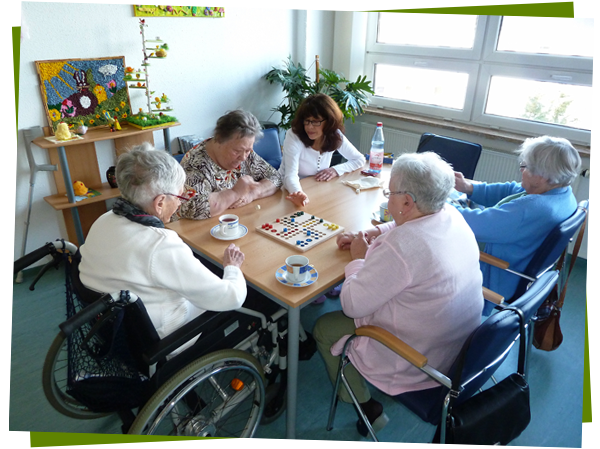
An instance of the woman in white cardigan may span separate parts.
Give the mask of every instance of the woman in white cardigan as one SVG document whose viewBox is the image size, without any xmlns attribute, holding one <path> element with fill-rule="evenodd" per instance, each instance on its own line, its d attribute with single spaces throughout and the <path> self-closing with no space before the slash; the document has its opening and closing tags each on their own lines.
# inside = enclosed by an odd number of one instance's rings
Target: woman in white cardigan
<svg viewBox="0 0 600 449">
<path fill-rule="evenodd" d="M 298 108 L 290 130 L 287 131 L 283 146 L 283 158 L 280 172 L 284 180 L 284 186 L 289 194 L 287 198 L 298 206 L 306 206 L 310 200 L 302 188 L 299 179 L 313 175 L 317 181 L 329 181 L 341 175 L 361 168 L 365 163 L 365 158 L 350 142 L 344 135 L 344 119 L 343 114 L 336 102 L 330 97 L 324 94 L 315 94 L 306 98 Z M 347 162 L 330 167 L 332 156 L 335 149 L 345 158 Z"/>
<path fill-rule="evenodd" d="M 159 336 L 163 338 L 207 310 L 222 311 L 238 309 L 243 304 L 247 293 L 245 280 L 240 268 L 244 260 L 244 255 L 237 246 L 231 244 L 225 249 L 223 259 L 224 272 L 222 278 L 214 274 L 197 259 L 176 232 L 164 227 L 181 203 L 193 197 L 195 192 L 184 192 L 185 172 L 173 157 L 162 151 L 155 150 L 146 143 L 120 156 L 116 168 L 116 179 L 122 195 L 116 202 L 112 210 L 104 214 L 92 225 L 85 242 L 81 247 L 80 279 L 86 287 L 101 292 L 129 290 L 141 298 Z M 176 350 L 171 355 L 178 353 L 192 344 L 194 339 Z"/>
</svg>

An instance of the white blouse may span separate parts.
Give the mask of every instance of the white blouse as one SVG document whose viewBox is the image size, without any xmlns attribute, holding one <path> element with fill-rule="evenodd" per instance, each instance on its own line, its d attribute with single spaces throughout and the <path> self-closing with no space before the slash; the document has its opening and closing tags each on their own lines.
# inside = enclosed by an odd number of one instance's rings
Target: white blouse
<svg viewBox="0 0 600 449">
<path fill-rule="evenodd" d="M 333 152 L 326 152 L 322 153 L 310 147 L 305 146 L 298 136 L 291 130 L 287 130 L 283 146 L 283 156 L 282 163 L 279 170 L 284 180 L 284 187 L 290 194 L 302 190 L 299 179 L 310 176 L 314 176 L 318 172 L 329 167 L 332 159 Z M 365 158 L 340 131 L 338 131 L 342 136 L 342 144 L 337 151 L 348 161 L 333 167 L 339 175 L 341 175 L 361 168 L 365 163 Z"/>
</svg>

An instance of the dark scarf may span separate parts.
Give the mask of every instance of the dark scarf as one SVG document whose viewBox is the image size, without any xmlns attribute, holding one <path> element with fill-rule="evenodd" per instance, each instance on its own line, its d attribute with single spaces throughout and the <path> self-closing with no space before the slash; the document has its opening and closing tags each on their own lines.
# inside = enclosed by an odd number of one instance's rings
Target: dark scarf
<svg viewBox="0 0 600 449">
<path fill-rule="evenodd" d="M 113 212 L 118 215 L 123 216 L 132 221 L 146 226 L 150 226 L 160 228 L 164 228 L 164 223 L 156 216 L 148 214 L 147 213 L 123 198 L 118 198 L 113 207 Z"/>
</svg>

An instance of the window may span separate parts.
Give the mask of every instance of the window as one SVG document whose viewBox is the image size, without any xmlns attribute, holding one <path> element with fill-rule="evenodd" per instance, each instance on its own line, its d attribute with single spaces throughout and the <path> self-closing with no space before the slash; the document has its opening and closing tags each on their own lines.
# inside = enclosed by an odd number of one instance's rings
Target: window
<svg viewBox="0 0 600 449">
<path fill-rule="evenodd" d="M 589 144 L 592 112 L 592 65 L 593 19 L 581 19 L 379 13 L 369 13 L 365 64 L 366 72 L 373 80 L 375 94 L 371 103 L 376 106 L 531 134 L 559 134 L 578 143 Z"/>
</svg>

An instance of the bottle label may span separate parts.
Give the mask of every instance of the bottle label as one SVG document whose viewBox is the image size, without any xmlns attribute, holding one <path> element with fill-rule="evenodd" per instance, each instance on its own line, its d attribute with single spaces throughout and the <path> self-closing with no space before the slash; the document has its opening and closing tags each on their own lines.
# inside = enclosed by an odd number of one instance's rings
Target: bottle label
<svg viewBox="0 0 600 449">
<path fill-rule="evenodd" d="M 371 153 L 369 157 L 369 168 L 372 170 L 381 171 L 383 166 L 383 162 L 384 156 L 383 152 L 379 152 L 375 153 Z"/>
</svg>

